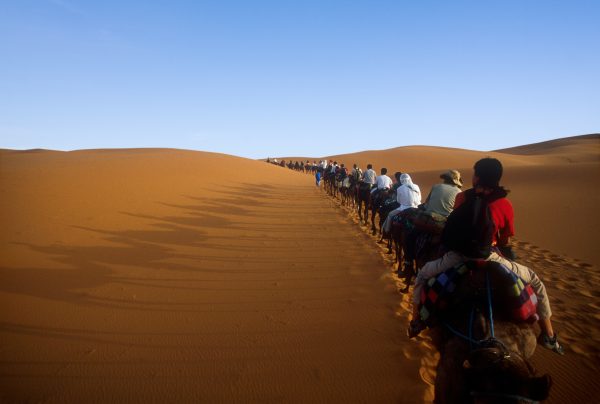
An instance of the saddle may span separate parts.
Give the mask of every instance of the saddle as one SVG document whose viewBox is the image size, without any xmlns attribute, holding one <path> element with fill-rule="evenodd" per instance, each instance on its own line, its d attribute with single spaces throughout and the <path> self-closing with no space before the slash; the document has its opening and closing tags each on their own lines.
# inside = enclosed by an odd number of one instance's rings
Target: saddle
<svg viewBox="0 0 600 404">
<path fill-rule="evenodd" d="M 373 185 L 368 183 L 362 182 L 360 183 L 359 184 L 359 190 L 365 192 L 370 191 Z"/>
<path fill-rule="evenodd" d="M 480 260 L 469 260 L 461 263 L 429 279 L 421 290 L 419 311 L 421 319 L 430 327 L 437 325 L 448 315 L 462 312 L 465 316 L 475 305 L 484 306 L 488 303 L 488 293 L 491 293 L 491 303 L 495 318 L 516 322 L 532 322 L 538 319 L 536 311 L 537 297 L 531 286 L 503 265 L 499 263 Z"/>
<path fill-rule="evenodd" d="M 421 210 L 417 210 L 419 211 L 412 217 L 413 225 L 415 229 L 421 232 L 429 233 L 435 235 L 441 235 L 445 225 L 446 221 L 446 217 L 433 213 L 427 213 Z"/>
</svg>

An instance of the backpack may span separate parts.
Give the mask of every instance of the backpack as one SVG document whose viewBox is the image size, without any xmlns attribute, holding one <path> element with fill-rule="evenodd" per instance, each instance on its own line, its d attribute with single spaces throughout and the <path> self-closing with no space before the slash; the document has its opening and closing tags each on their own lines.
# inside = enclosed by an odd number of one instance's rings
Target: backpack
<svg viewBox="0 0 600 404">
<path fill-rule="evenodd" d="M 446 224 L 442 233 L 442 244 L 449 249 L 456 251 L 467 257 L 474 258 L 486 258 L 491 254 L 495 225 L 493 221 L 489 207 L 489 199 L 476 193 L 472 189 L 465 191 L 465 201 L 449 215 Z"/>
</svg>

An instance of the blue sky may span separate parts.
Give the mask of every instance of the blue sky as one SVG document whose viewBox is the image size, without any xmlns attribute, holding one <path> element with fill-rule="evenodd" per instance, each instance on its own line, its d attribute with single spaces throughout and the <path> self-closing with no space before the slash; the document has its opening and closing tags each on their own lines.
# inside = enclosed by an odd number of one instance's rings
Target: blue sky
<svg viewBox="0 0 600 404">
<path fill-rule="evenodd" d="M 0 148 L 44 148 L 64 150 L 112 147 L 171 147 L 220 152 L 254 158 L 287 155 L 315 156 L 419 144 L 487 150 L 600 131 L 600 1 L 505 0 L 499 1 L 390 1 L 280 0 L 216 1 L 0 0 Z"/>
</svg>

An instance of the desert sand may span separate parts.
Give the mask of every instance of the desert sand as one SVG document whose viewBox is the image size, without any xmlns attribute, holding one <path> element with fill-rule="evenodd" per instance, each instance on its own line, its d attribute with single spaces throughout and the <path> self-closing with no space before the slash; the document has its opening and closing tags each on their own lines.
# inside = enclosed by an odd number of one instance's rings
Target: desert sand
<svg viewBox="0 0 600 404">
<path fill-rule="evenodd" d="M 356 218 L 314 185 L 313 177 L 261 162 L 220 154 L 164 149 L 58 151 L 0 151 L 1 228 L 0 239 L 0 402 L 388 402 L 417 403 L 430 401 L 436 355 L 426 335 L 410 341 L 404 334 L 408 318 L 408 296 L 399 294 L 393 267 L 370 235 L 356 223 Z M 539 373 L 550 373 L 555 380 L 549 402 L 592 402 L 600 393 L 597 374 L 600 370 L 600 257 L 597 250 L 600 159 L 600 138 L 587 136 L 489 153 L 420 146 L 331 157 L 350 165 L 355 163 L 409 172 L 425 194 L 443 169 L 459 168 L 469 183 L 472 164 L 483 155 L 499 157 L 506 166 L 505 182 L 517 214 L 517 252 L 522 262 L 535 268 L 545 282 L 553 303 L 555 326 L 568 349 L 563 358 L 539 347 L 533 359 Z"/>
</svg>

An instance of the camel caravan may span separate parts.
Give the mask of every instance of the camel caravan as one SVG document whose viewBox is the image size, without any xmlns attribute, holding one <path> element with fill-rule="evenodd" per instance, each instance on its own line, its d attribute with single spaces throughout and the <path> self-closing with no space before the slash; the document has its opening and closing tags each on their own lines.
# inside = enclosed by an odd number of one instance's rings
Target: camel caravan
<svg viewBox="0 0 600 404">
<path fill-rule="evenodd" d="M 440 354 L 435 384 L 435 403 L 530 403 L 542 401 L 548 397 L 552 381 L 549 375 L 536 376 L 528 360 L 534 354 L 537 343 L 563 356 L 564 351 L 552 326 L 550 302 L 544 285 L 534 271 L 518 263 L 510 245 L 510 237 L 514 236 L 514 211 L 507 197 L 508 191 L 500 185 L 503 169 L 501 162 L 493 158 L 485 158 L 475 162 L 472 188 L 464 191 L 460 172 L 450 169 L 440 174 L 440 183 L 434 185 L 424 201 L 419 187 L 407 173 L 395 172 L 392 179 L 385 168 L 381 168 L 378 176 L 370 163 L 364 171 L 355 164 L 350 170 L 343 164 L 331 161 L 279 164 L 315 176 L 315 184 L 326 192 L 331 198 L 358 215 L 359 221 L 385 245 L 389 254 L 395 254 L 395 272 L 404 284 L 401 293 L 408 293 L 412 285 L 412 316 L 407 333 L 409 338 L 415 338 L 426 328 Z"/>
</svg>

